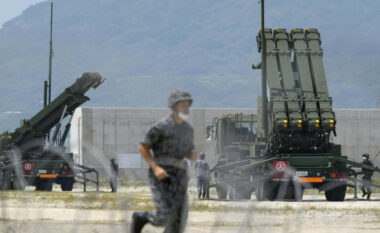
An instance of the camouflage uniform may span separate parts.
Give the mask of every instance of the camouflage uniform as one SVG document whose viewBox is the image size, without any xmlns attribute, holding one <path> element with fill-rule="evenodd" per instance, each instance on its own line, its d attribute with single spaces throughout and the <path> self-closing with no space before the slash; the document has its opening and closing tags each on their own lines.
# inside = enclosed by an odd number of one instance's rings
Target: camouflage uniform
<svg viewBox="0 0 380 233">
<path fill-rule="evenodd" d="M 110 168 L 110 185 L 112 192 L 116 192 L 117 190 L 117 185 L 118 169 L 118 163 L 114 160 L 116 159 L 111 159 Z"/>
<path fill-rule="evenodd" d="M 362 178 L 362 184 L 361 189 L 363 193 L 363 198 L 366 194 L 367 195 L 367 199 L 370 199 L 370 197 L 372 193 L 372 182 L 373 170 L 371 170 L 363 168 L 362 171 L 363 169 L 364 174 Z M 374 164 L 369 160 L 367 160 L 362 162 L 363 164 L 368 166 L 370 167 L 374 167 Z"/>
<path fill-rule="evenodd" d="M 149 182 L 151 189 L 154 203 L 156 207 L 156 211 L 141 213 L 140 214 L 145 216 L 152 225 L 157 226 L 165 226 L 165 233 L 172 233 L 183 232 L 186 224 L 188 211 L 187 188 L 188 179 L 184 165 L 184 158 L 190 158 L 194 148 L 193 141 L 193 128 L 186 121 L 181 124 L 175 123 L 172 114 L 164 120 L 158 123 L 149 130 L 144 140 L 141 144 L 149 146 L 153 151 L 153 160 L 168 173 L 169 178 L 162 180 L 158 180 L 151 169 L 149 169 Z"/>
<path fill-rule="evenodd" d="M 197 186 L 198 194 L 198 198 L 209 198 L 209 173 L 208 175 L 209 170 L 209 166 L 207 162 L 201 159 L 197 161 L 196 160 L 195 166 L 194 164 L 197 180 Z"/>
</svg>

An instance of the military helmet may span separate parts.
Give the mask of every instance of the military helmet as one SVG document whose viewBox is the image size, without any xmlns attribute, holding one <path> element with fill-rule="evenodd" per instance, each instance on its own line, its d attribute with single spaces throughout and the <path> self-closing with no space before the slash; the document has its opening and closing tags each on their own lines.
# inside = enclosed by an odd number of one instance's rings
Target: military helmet
<svg viewBox="0 0 380 233">
<path fill-rule="evenodd" d="M 368 159 L 369 159 L 369 154 L 368 153 L 364 153 L 363 156 L 364 157 Z"/>
<path fill-rule="evenodd" d="M 199 155 L 200 159 L 204 160 L 206 156 L 204 152 L 201 152 Z"/>
<path fill-rule="evenodd" d="M 183 101 L 189 101 L 191 106 L 193 100 L 191 95 L 188 91 L 181 89 L 177 89 L 170 93 L 170 95 L 168 99 L 168 105 L 170 108 L 174 108 L 174 107 L 178 102 Z"/>
</svg>

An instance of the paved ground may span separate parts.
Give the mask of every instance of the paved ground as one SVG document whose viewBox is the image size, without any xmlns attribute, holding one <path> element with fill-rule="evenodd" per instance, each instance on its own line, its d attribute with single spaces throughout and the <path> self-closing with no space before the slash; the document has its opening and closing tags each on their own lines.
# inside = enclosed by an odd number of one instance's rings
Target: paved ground
<svg viewBox="0 0 380 233">
<path fill-rule="evenodd" d="M 352 194 L 348 194 L 346 202 L 324 202 L 324 196 L 317 193 L 310 193 L 304 196 L 304 202 L 258 202 L 254 200 L 237 202 L 225 201 L 201 201 L 195 200 L 195 189 L 190 189 L 190 212 L 187 233 L 197 233 L 264 232 L 356 232 L 380 232 L 380 194 L 374 195 L 373 201 L 353 200 Z M 0 221 L 0 232 L 12 233 L 17 232 L 39 232 L 43 233 L 58 232 L 82 233 L 111 232 L 127 232 L 133 210 L 153 209 L 148 187 L 138 186 L 134 187 L 122 188 L 119 193 L 113 194 L 106 192 L 90 192 L 84 193 L 78 189 L 73 192 L 64 193 L 57 190 L 51 193 L 31 191 L 19 192 L 12 191 L 0 193 L 1 200 Z M 162 232 L 162 229 L 147 226 L 143 232 Z"/>
</svg>

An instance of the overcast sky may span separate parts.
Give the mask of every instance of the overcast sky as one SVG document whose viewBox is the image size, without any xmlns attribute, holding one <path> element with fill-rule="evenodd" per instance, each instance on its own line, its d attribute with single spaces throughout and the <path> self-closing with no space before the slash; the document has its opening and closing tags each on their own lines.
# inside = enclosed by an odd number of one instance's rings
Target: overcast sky
<svg viewBox="0 0 380 233">
<path fill-rule="evenodd" d="M 4 23 L 9 20 L 19 15 L 27 8 L 31 5 L 47 0 L 0 0 L 0 29 Z"/>
</svg>

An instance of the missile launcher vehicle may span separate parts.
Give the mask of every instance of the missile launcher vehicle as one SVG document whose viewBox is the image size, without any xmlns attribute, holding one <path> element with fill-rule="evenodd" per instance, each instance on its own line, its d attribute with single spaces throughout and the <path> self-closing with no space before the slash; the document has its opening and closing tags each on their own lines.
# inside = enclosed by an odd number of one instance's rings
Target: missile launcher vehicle
<svg viewBox="0 0 380 233">
<path fill-rule="evenodd" d="M 73 159 L 73 154 L 66 152 L 65 141 L 68 135 L 71 124 L 68 122 L 62 134 L 59 134 L 63 119 L 68 116 L 72 116 L 76 108 L 90 100 L 84 94 L 91 88 L 96 88 L 105 80 L 97 73 L 84 73 L 76 82 L 66 89 L 58 96 L 30 119 L 22 121 L 20 127 L 11 132 L 5 132 L 0 134 L 0 189 L 5 190 L 14 189 L 23 190 L 26 185 L 31 185 L 36 186 L 36 190 L 51 191 L 54 182 L 60 184 L 62 191 L 71 191 L 76 177 L 84 173 L 93 172 L 96 170 L 82 165 L 75 165 Z M 55 126 L 54 132 L 50 139 L 49 134 Z M 45 101 L 47 97 L 46 85 L 45 87 Z"/>
<path fill-rule="evenodd" d="M 332 99 L 329 94 L 322 57 L 321 39 L 319 31 L 313 28 L 302 29 L 295 28 L 288 31 L 281 28 L 269 29 L 262 27 L 257 36 L 258 51 L 262 53 L 262 62 L 252 68 L 261 69 L 263 77 L 263 96 L 259 97 L 257 114 L 239 114 L 223 116 L 215 118 L 212 125 L 208 127 L 208 138 L 214 142 L 217 161 L 216 166 L 211 169 L 219 199 L 249 199 L 254 191 L 258 201 L 269 200 L 302 200 L 304 189 L 317 189 L 325 193 L 326 201 L 344 201 L 347 187 L 361 171 L 353 168 L 364 168 L 378 172 L 379 168 L 371 168 L 351 160 L 341 153 L 341 146 L 332 143 L 332 137 L 336 136 L 336 126 L 337 122 L 332 107 Z M 268 97 L 265 90 L 269 90 Z"/>
</svg>

